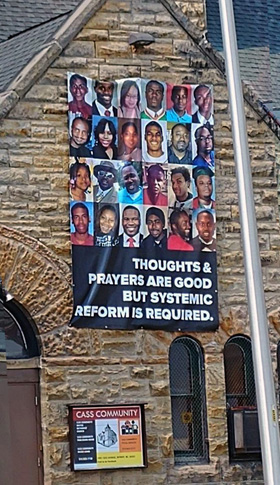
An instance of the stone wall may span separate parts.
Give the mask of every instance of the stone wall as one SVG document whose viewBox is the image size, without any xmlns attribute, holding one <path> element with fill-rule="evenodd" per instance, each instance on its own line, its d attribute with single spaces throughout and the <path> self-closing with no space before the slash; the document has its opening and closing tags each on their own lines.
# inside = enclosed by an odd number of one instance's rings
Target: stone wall
<svg viewBox="0 0 280 485">
<path fill-rule="evenodd" d="M 194 24 L 195 28 L 204 33 L 206 29 L 206 9 L 205 0 L 199 0 L 181 1 L 180 0 L 176 1 L 177 5 L 191 22 Z"/>
<path fill-rule="evenodd" d="M 223 361 L 223 347 L 228 338 L 235 334 L 249 334 L 239 217 L 227 90 L 224 77 L 195 43 L 178 25 L 159 1 L 117 1 L 109 0 L 85 27 L 0 125 L 0 223 L 10 229 L 2 229 L 0 236 L 1 265 L 0 272 L 6 287 L 27 309 L 37 325 L 42 344 L 41 396 L 45 478 L 45 485 L 88 484 L 95 485 L 149 485 L 194 483 L 239 484 L 262 484 L 260 464 L 229 465 L 228 461 Z M 210 83 L 214 85 L 215 109 L 216 187 L 217 201 L 218 261 L 220 328 L 216 333 L 192 334 L 202 345 L 205 358 L 206 386 L 210 464 L 174 468 L 170 411 L 168 352 L 170 344 L 180 334 L 141 330 L 127 332 L 123 331 L 79 330 L 68 327 L 70 315 L 70 246 L 69 242 L 67 108 L 66 76 L 69 69 L 93 78 L 152 77 L 171 82 Z M 128 402 L 147 402 L 146 411 L 149 467 L 144 470 L 130 470 L 96 473 L 71 473 L 70 468 L 67 416 L 67 403 L 116 403 Z M 275 160 L 275 137 L 252 109 L 246 104 L 249 141 L 267 308 L 270 316 L 273 367 L 280 330 L 279 289 L 279 252 L 280 248 Z M 133 54 L 127 42 L 129 34 L 136 30 L 152 33 L 157 38 L 155 43 Z M 177 2 L 198 28 L 204 29 L 204 2 Z"/>
</svg>

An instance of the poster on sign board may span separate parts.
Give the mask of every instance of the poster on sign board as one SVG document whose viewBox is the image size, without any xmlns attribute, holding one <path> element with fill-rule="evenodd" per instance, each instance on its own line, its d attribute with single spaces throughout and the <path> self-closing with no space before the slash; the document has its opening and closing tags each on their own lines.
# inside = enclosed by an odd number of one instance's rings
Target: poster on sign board
<svg viewBox="0 0 280 485">
<path fill-rule="evenodd" d="M 218 328 L 218 307 L 216 261 L 216 222 L 213 91 L 210 85 L 171 84 L 152 79 L 126 79 L 110 81 L 93 80 L 76 73 L 68 73 L 68 121 L 70 154 L 69 169 L 70 215 L 73 273 L 74 307 L 70 324 L 76 327 L 119 329 L 134 329 L 141 328 L 171 331 L 210 331 Z"/>
<path fill-rule="evenodd" d="M 109 405 L 99 406 L 81 405 L 79 406 L 71 405 L 69 407 L 70 448 L 71 452 L 71 467 L 73 471 L 86 470 L 96 470 L 112 468 L 124 468 L 147 467 L 147 461 L 144 410 L 144 404 L 139 405 Z"/>
</svg>

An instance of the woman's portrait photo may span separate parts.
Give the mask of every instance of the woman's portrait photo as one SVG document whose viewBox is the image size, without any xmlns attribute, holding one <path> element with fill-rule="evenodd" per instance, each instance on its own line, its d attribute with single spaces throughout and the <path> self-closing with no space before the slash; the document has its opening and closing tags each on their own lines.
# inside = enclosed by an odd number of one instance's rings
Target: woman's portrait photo
<svg viewBox="0 0 280 485">
<path fill-rule="evenodd" d="M 121 118 L 130 118 L 128 119 L 140 118 L 141 107 L 140 104 L 140 90 L 138 86 L 136 81 L 132 80 L 125 80 L 122 85 L 120 92 L 120 103 L 118 109 L 118 117 Z"/>
<path fill-rule="evenodd" d="M 77 201 L 84 201 L 88 200 L 88 195 L 90 194 L 91 180 L 91 176 L 90 167 L 85 163 L 81 163 L 77 161 L 70 165 L 70 191 L 71 199 Z"/>
<path fill-rule="evenodd" d="M 95 116 L 93 118 L 94 121 L 93 126 L 94 124 L 93 132 L 94 136 L 93 157 L 100 159 L 117 159 L 117 120 L 110 118 L 103 118 Z"/>
<path fill-rule="evenodd" d="M 95 222 L 96 220 L 95 229 L 95 246 L 108 247 L 115 246 L 118 242 L 118 233 L 119 219 L 118 206 L 110 204 L 100 204 L 99 208 L 96 215 Z"/>
</svg>

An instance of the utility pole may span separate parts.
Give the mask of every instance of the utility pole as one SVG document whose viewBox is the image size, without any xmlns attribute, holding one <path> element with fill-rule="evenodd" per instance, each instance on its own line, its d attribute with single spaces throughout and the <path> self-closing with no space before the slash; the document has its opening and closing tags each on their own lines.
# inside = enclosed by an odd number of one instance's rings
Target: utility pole
<svg viewBox="0 0 280 485">
<path fill-rule="evenodd" d="M 239 202 L 246 282 L 251 333 L 258 408 L 258 412 L 264 477 L 266 485 L 280 485 L 280 446 L 278 420 L 270 351 L 268 328 L 262 276 L 254 202 L 251 170 L 241 82 L 238 55 L 233 7 L 232 0 L 219 0 L 224 50 L 225 56 L 231 115 L 235 163 L 236 167 Z"/>
</svg>

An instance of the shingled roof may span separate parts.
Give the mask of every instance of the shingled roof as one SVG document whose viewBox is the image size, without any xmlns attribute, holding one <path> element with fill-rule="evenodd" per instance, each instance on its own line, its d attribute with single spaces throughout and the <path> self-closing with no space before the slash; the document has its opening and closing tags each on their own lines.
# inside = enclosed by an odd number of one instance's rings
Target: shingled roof
<svg viewBox="0 0 280 485">
<path fill-rule="evenodd" d="M 80 0 L 49 0 L 45 1 L 35 0 L 2 0 L 0 3 L 0 15 L 1 21 L 0 42 L 4 41 L 21 33 L 50 21 L 64 14 L 69 13 L 80 3 Z"/>
<path fill-rule="evenodd" d="M 64 15 L 61 17 L 49 21 L 25 31 L 20 34 L 10 38 L 10 39 L 0 43 L 0 63 L 1 67 L 0 86 L 0 92 L 5 90 L 6 87 L 12 82 L 15 77 L 44 45 L 45 45 L 65 20 L 68 15 Z"/>
<path fill-rule="evenodd" d="M 82 0 L 50 0 L 46 1 L 36 0 L 1 0 L 0 5 L 1 31 L 0 32 L 0 64 L 1 68 L 0 87 L 0 92 L 3 92 L 15 78 L 17 75 L 42 48 L 52 38 L 54 34 Z"/>
<path fill-rule="evenodd" d="M 239 55 L 241 76 L 243 80 L 249 82 L 256 91 L 261 99 L 274 114 L 280 120 L 280 92 L 278 84 L 280 69 L 280 0 L 233 0 Z M 222 53 L 223 49 L 219 9 L 219 0 L 206 0 L 208 33 L 207 37 L 214 49 Z"/>
</svg>

